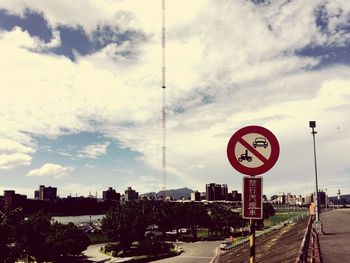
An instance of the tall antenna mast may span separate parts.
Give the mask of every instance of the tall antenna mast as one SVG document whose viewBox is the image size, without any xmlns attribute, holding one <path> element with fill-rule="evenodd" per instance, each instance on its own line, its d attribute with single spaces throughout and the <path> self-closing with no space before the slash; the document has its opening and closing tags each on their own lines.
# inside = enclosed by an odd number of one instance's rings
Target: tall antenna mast
<svg viewBox="0 0 350 263">
<path fill-rule="evenodd" d="M 162 146 L 162 157 L 163 179 L 163 183 L 162 190 L 166 190 L 166 54 L 165 50 L 166 46 L 166 35 L 165 14 L 165 0 L 162 0 L 162 91 L 163 95 L 162 108 L 162 133 L 163 137 Z"/>
</svg>

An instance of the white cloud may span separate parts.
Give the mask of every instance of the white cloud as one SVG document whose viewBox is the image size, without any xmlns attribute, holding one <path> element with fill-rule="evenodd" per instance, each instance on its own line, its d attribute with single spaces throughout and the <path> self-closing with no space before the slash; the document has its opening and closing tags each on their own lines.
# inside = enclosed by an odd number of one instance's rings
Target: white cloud
<svg viewBox="0 0 350 263">
<path fill-rule="evenodd" d="M 192 188 L 204 189 L 204 184 L 213 181 L 224 183 L 230 181 L 233 187 L 241 187 L 240 179 L 228 164 L 225 151 L 227 142 L 232 133 L 240 127 L 252 124 L 264 125 L 274 131 L 281 142 L 281 154 L 279 163 L 270 173 L 276 180 L 271 182 L 270 190 L 283 182 L 283 176 L 301 181 L 306 173 L 311 174 L 312 153 L 308 142 L 310 135 L 307 125 L 309 120 L 316 119 L 320 126 L 320 147 L 323 151 L 320 157 L 320 179 L 327 179 L 349 168 L 344 154 L 350 133 L 347 115 L 350 79 L 349 67 L 333 65 L 319 70 L 309 70 L 321 60 L 297 56 L 297 51 L 309 45 L 343 44 L 350 39 L 347 33 L 336 30 L 346 23 L 350 8 L 345 1 L 322 1 L 310 0 L 306 6 L 304 1 L 298 0 L 283 4 L 278 1 L 258 6 L 248 1 L 198 1 L 167 1 L 167 66 L 168 131 L 167 144 L 169 184 L 176 178 Z M 29 163 L 32 152 L 23 149 L 36 148 L 28 143 L 30 136 L 23 135 L 20 131 L 53 138 L 62 135 L 62 127 L 72 133 L 97 131 L 119 141 L 122 147 L 140 152 L 146 165 L 161 171 L 161 98 L 160 1 L 99 1 L 51 2 L 26 1 L 2 1 L 0 7 L 9 8 L 15 13 L 23 13 L 26 6 L 43 11 L 51 24 L 82 25 L 87 32 L 91 32 L 98 23 L 106 22 L 126 28 L 137 28 L 148 34 L 149 40 L 134 47 L 129 42 L 119 46 L 109 45 L 99 52 L 85 57 L 78 57 L 76 64 L 64 57 L 28 52 L 43 45 L 26 33 L 17 28 L 9 32 L 1 32 L 0 50 L 1 86 L 0 111 L 2 122 L 0 135 L 19 143 L 14 153 L 24 154 L 18 163 Z M 326 3 L 326 7 L 332 17 L 326 34 L 316 26 L 314 12 L 322 3 Z M 79 158 L 94 158 L 106 154 L 108 143 L 88 145 L 78 153 Z M 119 55 L 127 50 L 136 54 L 130 58 Z M 13 165 L 2 165 L 7 168 L 17 166 L 15 160 Z M 60 42 L 57 36 L 52 45 L 56 45 Z M 332 129 L 340 124 L 341 130 Z M 341 156 L 335 160 L 332 156 Z"/>
<path fill-rule="evenodd" d="M 119 174 L 126 174 L 131 175 L 135 174 L 135 171 L 131 169 L 125 169 L 117 168 L 113 170 L 115 171 Z"/>
<path fill-rule="evenodd" d="M 0 138 L 0 170 L 7 170 L 18 166 L 29 165 L 32 159 L 31 154 L 32 154 L 36 151 L 33 147 L 23 144 L 22 144 L 13 140 L 4 138 Z"/>
<path fill-rule="evenodd" d="M 32 177 L 50 176 L 56 178 L 56 179 L 61 178 L 70 174 L 74 169 L 74 168 L 67 166 L 69 167 L 65 167 L 58 164 L 51 163 L 47 163 L 40 168 L 32 170 L 28 172 L 27 176 Z"/>
<path fill-rule="evenodd" d="M 36 152 L 35 151 L 32 147 L 24 145 L 12 140 L 3 138 L 0 138 L 0 153 L 6 154 L 15 153 L 19 152 L 28 154 Z"/>
<path fill-rule="evenodd" d="M 32 159 L 29 155 L 19 153 L 16 153 L 12 154 L 0 154 L 0 170 L 7 170 L 16 167 L 25 165 L 29 165 Z"/>
<path fill-rule="evenodd" d="M 27 9 L 33 10 L 43 13 L 51 26 L 65 25 L 74 26 L 80 25 L 88 32 L 94 30 L 98 24 L 104 23 L 117 25 L 123 31 L 130 29 L 141 29 L 147 32 L 154 32 L 159 30 L 158 24 L 161 23 L 161 1 L 155 0 L 151 0 L 146 2 L 135 0 L 103 0 L 93 1 L 77 0 L 73 3 L 68 0 L 62 0 L 59 2 L 52 1 L 20 0 L 18 1 L 4 0 L 0 2 L 0 8 L 6 9 L 9 13 L 24 16 Z M 208 4 L 208 0 L 192 0 L 190 4 L 188 1 L 178 1 L 167 1 L 166 7 L 170 22 L 173 24 L 185 23 L 191 21 L 194 15 L 202 10 Z"/>
<path fill-rule="evenodd" d="M 105 142 L 103 143 L 97 143 L 86 146 L 78 152 L 77 158 L 79 159 L 86 158 L 91 158 L 96 159 L 101 156 L 106 154 L 107 150 L 108 145 L 109 147 L 110 142 Z"/>
<path fill-rule="evenodd" d="M 86 166 L 85 167 L 89 169 L 93 169 L 97 167 L 98 166 L 94 165 L 88 163 L 84 165 Z"/>
</svg>

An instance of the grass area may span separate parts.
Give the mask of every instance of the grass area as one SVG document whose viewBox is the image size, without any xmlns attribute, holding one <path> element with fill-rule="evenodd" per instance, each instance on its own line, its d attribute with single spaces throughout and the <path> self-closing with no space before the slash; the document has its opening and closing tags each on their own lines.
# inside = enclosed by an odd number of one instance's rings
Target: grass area
<svg viewBox="0 0 350 263">
<path fill-rule="evenodd" d="M 105 243 L 108 242 L 107 236 L 105 234 L 101 233 L 88 233 L 87 235 L 90 240 L 90 243 L 93 244 Z"/>
<path fill-rule="evenodd" d="M 199 238 L 203 238 L 208 237 L 208 229 L 198 229 L 197 232 L 197 237 Z"/>
<path fill-rule="evenodd" d="M 234 238 L 234 243 L 235 243 L 243 239 L 246 239 L 248 237 L 244 236 L 243 237 L 241 236 L 237 237 Z"/>
<path fill-rule="evenodd" d="M 303 214 L 306 212 L 304 211 L 292 211 L 290 212 L 276 212 L 275 216 L 268 218 L 270 219 L 265 219 L 264 224 L 266 226 L 273 226 L 289 219 Z"/>
</svg>

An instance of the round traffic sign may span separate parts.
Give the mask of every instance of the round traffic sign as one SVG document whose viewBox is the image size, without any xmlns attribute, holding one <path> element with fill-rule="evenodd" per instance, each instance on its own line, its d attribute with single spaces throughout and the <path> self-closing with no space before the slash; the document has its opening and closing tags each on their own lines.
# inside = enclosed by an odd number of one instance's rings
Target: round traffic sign
<svg viewBox="0 0 350 263">
<path fill-rule="evenodd" d="M 279 153 L 279 144 L 277 139 L 272 132 L 265 128 L 260 126 L 247 126 L 234 133 L 230 139 L 227 146 L 227 156 L 230 163 L 236 170 L 244 174 L 254 176 L 264 173 L 272 168 L 278 159 Z"/>
</svg>

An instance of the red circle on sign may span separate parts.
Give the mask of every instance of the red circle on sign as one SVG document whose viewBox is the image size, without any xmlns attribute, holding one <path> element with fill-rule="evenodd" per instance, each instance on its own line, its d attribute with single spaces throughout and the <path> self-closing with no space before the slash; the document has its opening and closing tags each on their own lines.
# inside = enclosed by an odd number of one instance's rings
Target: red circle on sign
<svg viewBox="0 0 350 263">
<path fill-rule="evenodd" d="M 230 163 L 237 171 L 244 174 L 253 176 L 265 173 L 273 167 L 277 160 L 279 156 L 279 144 L 277 139 L 272 132 L 265 128 L 260 126 L 248 126 L 239 130 L 233 134 L 228 143 L 227 148 L 227 156 Z M 242 137 L 252 133 L 256 133 L 261 135 L 265 137 L 269 141 L 271 149 L 271 153 L 268 159 L 263 161 L 263 165 L 256 167 L 248 167 L 243 165 L 242 162 L 239 162 L 235 154 L 235 148 L 237 143 L 243 141 Z M 249 150 L 254 154 L 261 154 L 256 150 Z"/>
</svg>

